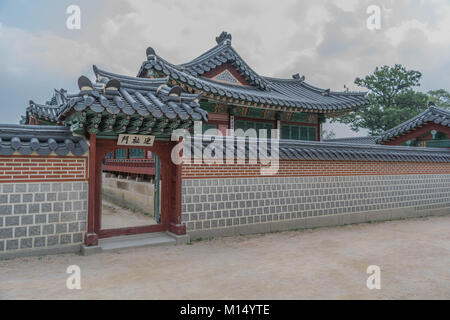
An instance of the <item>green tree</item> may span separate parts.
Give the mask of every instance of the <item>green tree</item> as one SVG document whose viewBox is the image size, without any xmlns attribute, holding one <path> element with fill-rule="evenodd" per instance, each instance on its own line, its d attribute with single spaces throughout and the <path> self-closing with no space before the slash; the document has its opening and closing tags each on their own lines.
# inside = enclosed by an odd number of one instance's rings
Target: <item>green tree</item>
<svg viewBox="0 0 450 320">
<path fill-rule="evenodd" d="M 321 132 L 321 140 L 325 140 L 334 139 L 336 135 L 335 132 L 330 129 L 331 130 L 322 129 Z"/>
<path fill-rule="evenodd" d="M 370 103 L 346 114 L 332 119 L 332 121 L 338 121 L 348 124 L 352 130 L 357 131 L 362 128 L 368 129 L 370 135 L 377 135 L 384 131 L 393 127 L 407 120 L 421 112 L 427 107 L 428 96 L 422 93 L 413 91 L 413 87 L 420 86 L 420 80 L 422 75 L 419 71 L 409 70 L 397 63 L 394 67 L 385 66 L 381 67 L 377 67 L 373 73 L 363 78 L 356 78 L 354 83 L 369 90 L 367 97 Z"/>
<path fill-rule="evenodd" d="M 443 89 L 438 89 L 440 90 L 434 90 L 428 91 L 428 93 L 429 101 L 434 103 L 437 106 L 443 108 L 450 109 L 450 93 Z"/>
</svg>

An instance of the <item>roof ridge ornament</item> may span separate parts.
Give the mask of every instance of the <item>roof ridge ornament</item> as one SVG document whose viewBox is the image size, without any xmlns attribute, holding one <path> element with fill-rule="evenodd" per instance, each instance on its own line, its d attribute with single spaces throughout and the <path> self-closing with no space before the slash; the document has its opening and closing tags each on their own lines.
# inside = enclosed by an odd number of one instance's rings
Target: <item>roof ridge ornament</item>
<svg viewBox="0 0 450 320">
<path fill-rule="evenodd" d="M 232 36 L 232 35 L 225 31 L 221 31 L 223 32 L 218 36 L 217 35 L 216 40 L 217 44 L 221 44 L 225 42 L 225 44 L 231 44 Z"/>
<path fill-rule="evenodd" d="M 121 86 L 120 81 L 116 79 L 110 79 L 105 85 L 105 91 L 113 90 L 116 91 L 120 90 Z"/>
<path fill-rule="evenodd" d="M 324 96 L 330 96 L 330 89 L 327 89 L 323 91 L 322 94 Z"/>
<path fill-rule="evenodd" d="M 173 86 L 169 92 L 169 96 L 171 96 L 180 97 L 182 92 L 182 88 L 179 86 L 174 86 L 174 88 Z"/>
<path fill-rule="evenodd" d="M 428 104 L 428 108 L 431 108 L 436 107 L 435 103 L 433 101 L 429 101 Z"/>
<path fill-rule="evenodd" d="M 82 91 L 91 91 L 93 90 L 93 86 L 91 81 L 85 76 L 80 76 L 78 80 L 78 86 L 81 92 Z"/>
<path fill-rule="evenodd" d="M 151 60 L 155 59 L 156 56 L 156 52 L 155 51 L 152 47 L 148 47 L 146 50 L 146 52 L 147 60 Z"/>
<path fill-rule="evenodd" d="M 299 73 L 295 73 L 297 74 L 292 75 L 292 77 L 294 80 L 298 80 L 302 82 L 305 81 L 305 76 L 303 75 L 300 77 Z"/>
</svg>

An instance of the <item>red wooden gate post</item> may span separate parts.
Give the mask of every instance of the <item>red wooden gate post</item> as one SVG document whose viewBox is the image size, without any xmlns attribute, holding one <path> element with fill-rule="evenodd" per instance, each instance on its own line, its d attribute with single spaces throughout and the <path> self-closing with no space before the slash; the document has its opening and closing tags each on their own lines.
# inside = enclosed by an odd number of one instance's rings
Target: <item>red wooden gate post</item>
<svg viewBox="0 0 450 320">
<path fill-rule="evenodd" d="M 182 199 L 182 164 L 178 165 L 174 164 L 171 158 L 171 151 L 168 151 L 168 161 L 165 162 L 171 167 L 167 172 L 171 172 L 172 174 L 169 178 L 171 190 L 171 200 L 170 198 L 171 204 L 169 212 L 169 220 L 168 231 L 169 231 L 177 235 L 182 235 L 186 234 L 186 226 L 182 222 L 181 218 L 182 212 L 182 205 L 181 207 Z M 178 142 L 172 142 L 168 150 L 172 150 Z"/>
<path fill-rule="evenodd" d="M 95 232 L 95 227 L 96 201 L 99 201 L 96 198 L 96 188 L 101 187 L 97 185 L 98 178 L 97 180 L 96 177 L 99 174 L 96 169 L 97 165 L 96 134 L 90 134 L 89 141 L 90 139 L 89 162 L 89 175 L 88 184 L 89 188 L 88 195 L 88 219 L 87 232 L 85 238 L 85 245 L 90 246 L 98 245 L 98 236 Z"/>
</svg>

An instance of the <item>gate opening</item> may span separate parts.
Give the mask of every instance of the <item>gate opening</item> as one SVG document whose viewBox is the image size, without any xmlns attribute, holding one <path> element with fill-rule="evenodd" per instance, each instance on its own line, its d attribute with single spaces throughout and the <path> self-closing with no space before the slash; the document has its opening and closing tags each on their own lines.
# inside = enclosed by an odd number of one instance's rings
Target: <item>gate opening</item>
<svg viewBox="0 0 450 320">
<path fill-rule="evenodd" d="M 148 150 L 133 148 L 127 149 L 118 149 L 108 153 L 102 160 L 101 175 L 101 206 L 100 229 L 105 230 L 148 226 L 160 224 L 161 220 L 160 204 L 161 202 L 161 188 L 160 161 L 158 156 L 154 153 Z"/>
</svg>

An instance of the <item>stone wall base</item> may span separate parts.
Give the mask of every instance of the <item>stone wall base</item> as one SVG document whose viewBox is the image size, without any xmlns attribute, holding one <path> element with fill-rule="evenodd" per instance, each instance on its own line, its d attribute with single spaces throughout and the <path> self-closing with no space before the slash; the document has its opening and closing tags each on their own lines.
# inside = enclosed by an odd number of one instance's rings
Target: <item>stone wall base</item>
<svg viewBox="0 0 450 320">
<path fill-rule="evenodd" d="M 51 255 L 60 254 L 79 253 L 81 249 L 81 244 L 76 244 L 78 245 L 61 246 L 49 248 L 33 249 L 29 250 L 25 250 L 10 252 L 4 252 L 0 253 L 0 260 L 4 260 L 18 258 L 34 256 L 38 256 Z"/>
<path fill-rule="evenodd" d="M 450 214 L 450 208 L 444 208 L 422 211 L 418 211 L 413 208 L 404 208 L 400 209 L 394 209 L 386 210 L 344 214 L 325 216 L 304 218 L 291 220 L 275 221 L 268 223 L 260 223 L 256 224 L 232 226 L 224 228 L 220 228 L 191 231 L 187 231 L 192 240 L 200 239 L 210 239 L 216 237 L 222 237 L 265 233 L 297 230 L 302 229 L 309 229 L 323 227 L 344 226 L 342 225 L 357 224 L 371 222 L 376 222 L 416 218 L 428 216 L 441 216 Z"/>
</svg>

